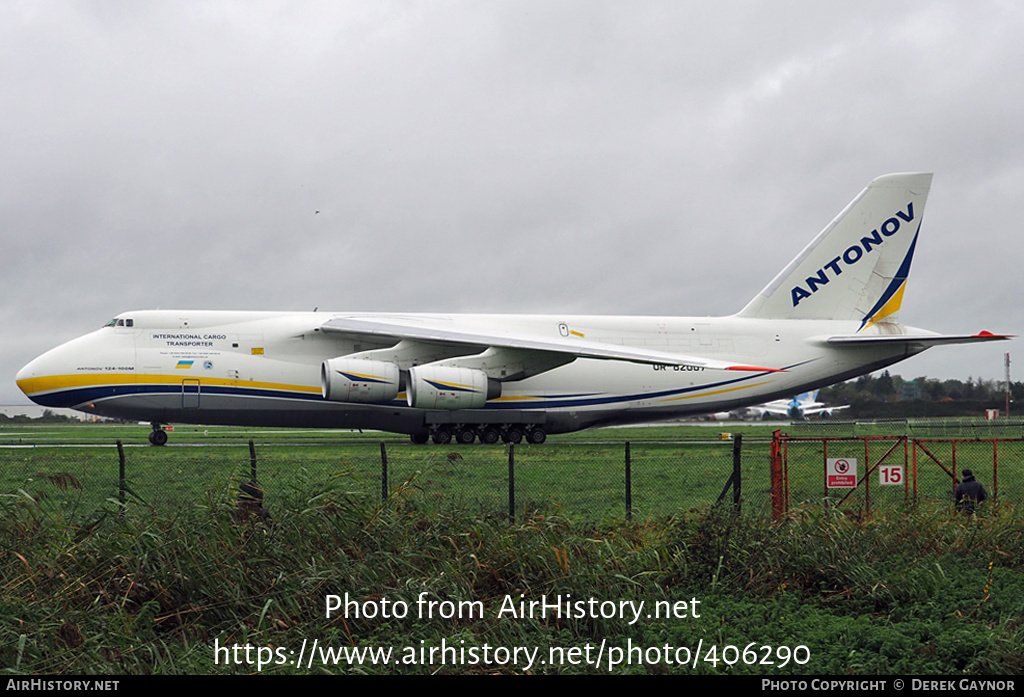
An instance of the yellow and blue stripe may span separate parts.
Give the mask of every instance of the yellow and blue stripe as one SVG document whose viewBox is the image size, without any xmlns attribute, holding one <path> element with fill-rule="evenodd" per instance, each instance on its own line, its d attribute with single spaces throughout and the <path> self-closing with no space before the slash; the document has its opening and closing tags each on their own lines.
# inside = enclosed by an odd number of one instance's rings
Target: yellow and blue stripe
<svg viewBox="0 0 1024 697">
<path fill-rule="evenodd" d="M 879 299 L 864 317 L 858 330 L 858 332 L 896 313 L 900 308 L 916 245 L 919 234 L 915 234 L 908 251 L 895 275 Z"/>
</svg>

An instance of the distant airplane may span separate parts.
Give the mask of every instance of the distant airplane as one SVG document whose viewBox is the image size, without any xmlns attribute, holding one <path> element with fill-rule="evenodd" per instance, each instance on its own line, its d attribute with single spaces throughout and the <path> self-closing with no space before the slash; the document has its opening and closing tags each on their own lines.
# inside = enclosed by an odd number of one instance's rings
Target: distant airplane
<svg viewBox="0 0 1024 697">
<path fill-rule="evenodd" d="M 757 405 L 741 408 L 726 412 L 719 412 L 709 415 L 708 419 L 716 421 L 775 418 L 784 418 L 798 420 L 814 415 L 830 416 L 833 412 L 849 408 L 850 405 L 845 405 L 829 407 L 817 401 L 818 389 L 795 396 L 790 399 L 780 399 Z"/>
<path fill-rule="evenodd" d="M 817 402 L 818 390 L 813 390 L 796 396 L 789 400 L 784 399 L 776 400 L 767 403 L 746 408 L 745 413 L 751 418 L 766 418 L 773 417 L 799 420 L 815 415 L 829 416 L 836 411 L 847 409 L 851 405 L 834 406 L 830 407 L 821 402 Z"/>
<path fill-rule="evenodd" d="M 244 312 L 218 311 L 136 311 L 119 314 L 104 327 L 43 354 L 18 371 L 17 384 L 37 404 L 153 423 L 150 441 L 161 446 L 168 439 L 163 424 L 178 423 L 378 429 L 409 434 L 414 442 L 543 442 L 547 435 L 599 426 L 645 422 L 738 409 L 825 386 L 883 368 L 936 345 L 991 341 L 1007 338 L 989 333 L 942 335 L 898 324 L 894 315 L 901 305 L 932 174 L 891 174 L 876 179 L 741 311 L 730 317 L 650 317 Z"/>
</svg>

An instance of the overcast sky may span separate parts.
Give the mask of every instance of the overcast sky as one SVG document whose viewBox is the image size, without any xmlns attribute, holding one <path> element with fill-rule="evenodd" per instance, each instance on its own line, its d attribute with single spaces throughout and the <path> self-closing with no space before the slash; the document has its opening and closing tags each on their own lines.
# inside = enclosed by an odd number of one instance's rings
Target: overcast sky
<svg viewBox="0 0 1024 697">
<path fill-rule="evenodd" d="M 874 177 L 897 170 L 936 173 L 900 321 L 934 331 L 1024 333 L 1021 311 L 1024 187 L 1024 3 L 1008 2 L 620 2 L 537 0 L 454 2 L 66 2 L 0 1 L 0 255 L 2 403 L 27 402 L 14 383 L 14 373 L 38 353 L 102 325 L 120 311 L 145 308 L 415 311 L 588 314 L 724 315 L 738 311 Z M 1002 378 L 1002 354 L 1018 343 L 933 349 L 891 369 L 905 377 Z"/>
</svg>

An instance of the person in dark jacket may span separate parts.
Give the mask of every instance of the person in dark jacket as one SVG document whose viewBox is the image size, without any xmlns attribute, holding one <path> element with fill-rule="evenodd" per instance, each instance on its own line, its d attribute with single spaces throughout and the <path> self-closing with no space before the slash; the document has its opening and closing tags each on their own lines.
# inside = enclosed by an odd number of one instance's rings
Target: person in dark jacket
<svg viewBox="0 0 1024 697">
<path fill-rule="evenodd" d="M 955 493 L 955 499 L 957 510 L 966 515 L 973 514 L 976 506 L 987 499 L 987 493 L 983 485 L 974 478 L 972 470 L 968 469 L 962 470 L 963 480 L 957 487 Z"/>
</svg>

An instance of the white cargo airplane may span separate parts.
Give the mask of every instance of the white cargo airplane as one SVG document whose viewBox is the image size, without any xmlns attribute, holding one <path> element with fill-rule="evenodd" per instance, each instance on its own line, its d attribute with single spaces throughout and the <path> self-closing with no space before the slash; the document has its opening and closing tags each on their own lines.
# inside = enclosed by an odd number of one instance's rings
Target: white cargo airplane
<svg viewBox="0 0 1024 697">
<path fill-rule="evenodd" d="M 362 428 L 407 433 L 414 442 L 498 442 L 543 442 L 547 435 L 606 425 L 645 422 L 740 408 L 824 386 L 880 369 L 936 345 L 1007 339 L 984 331 L 973 335 L 942 335 L 898 324 L 893 315 L 900 306 L 931 181 L 931 174 L 893 174 L 877 178 L 738 314 L 722 318 L 242 312 L 214 311 L 136 311 L 120 314 L 103 328 L 55 348 L 29 363 L 17 375 L 18 386 L 36 403 L 51 407 L 69 407 L 94 414 L 153 422 L 150 441 L 160 446 L 168 440 L 163 423 Z"/>
<path fill-rule="evenodd" d="M 762 419 L 771 417 L 782 418 L 802 419 L 817 415 L 831 416 L 833 412 L 849 408 L 851 405 L 827 406 L 821 402 L 817 401 L 818 389 L 795 396 L 790 400 L 782 399 L 746 408 L 745 412 L 753 417 Z"/>
</svg>

